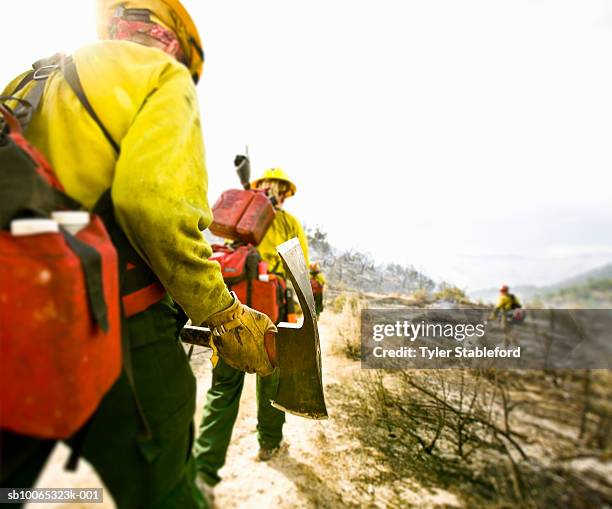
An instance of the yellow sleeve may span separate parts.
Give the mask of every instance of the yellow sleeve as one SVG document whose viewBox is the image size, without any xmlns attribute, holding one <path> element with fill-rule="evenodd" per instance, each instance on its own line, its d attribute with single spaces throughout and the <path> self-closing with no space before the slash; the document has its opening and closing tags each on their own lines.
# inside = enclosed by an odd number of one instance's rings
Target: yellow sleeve
<svg viewBox="0 0 612 509">
<path fill-rule="evenodd" d="M 303 251 L 307 267 L 309 267 L 309 254 L 308 243 L 307 238 L 302 227 L 302 226 L 298 220 L 292 216 L 289 216 L 292 218 L 294 225 L 293 223 L 294 234 L 298 239 Z"/>
<path fill-rule="evenodd" d="M 188 72 L 180 66 L 169 66 L 160 75 L 158 85 L 148 97 L 134 119 L 121 143 L 121 152 L 116 164 L 112 190 L 112 197 L 118 222 L 133 245 L 151 267 L 172 297 L 185 311 L 194 323 L 199 324 L 212 314 L 231 306 L 232 298 L 223 281 L 218 263 L 207 260 L 213 252 L 201 233 L 211 224 L 212 215 L 207 199 L 208 184 L 196 91 Z"/>
<path fill-rule="evenodd" d="M 325 285 L 326 283 L 326 279 L 324 275 L 320 272 L 316 275 L 315 279 L 322 285 Z"/>
</svg>

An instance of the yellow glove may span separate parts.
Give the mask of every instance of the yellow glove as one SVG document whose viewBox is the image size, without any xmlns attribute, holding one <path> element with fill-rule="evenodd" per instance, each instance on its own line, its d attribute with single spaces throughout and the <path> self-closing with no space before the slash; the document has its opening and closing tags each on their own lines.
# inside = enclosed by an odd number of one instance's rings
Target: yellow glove
<svg viewBox="0 0 612 509">
<path fill-rule="evenodd" d="M 233 292 L 234 302 L 228 309 L 214 314 L 206 322 L 212 333 L 213 348 L 226 363 L 238 370 L 250 373 L 256 373 L 262 376 L 266 376 L 272 373 L 274 368 L 267 352 L 265 336 L 270 337 L 278 331 L 272 321 L 265 315 L 242 304 Z"/>
</svg>

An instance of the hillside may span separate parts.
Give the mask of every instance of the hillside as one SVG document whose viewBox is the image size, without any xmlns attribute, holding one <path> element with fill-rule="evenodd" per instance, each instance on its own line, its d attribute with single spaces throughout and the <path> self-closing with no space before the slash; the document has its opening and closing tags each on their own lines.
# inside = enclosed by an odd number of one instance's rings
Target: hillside
<svg viewBox="0 0 612 509">
<path fill-rule="evenodd" d="M 341 251 L 333 247 L 327 239 L 327 234 L 319 229 L 307 229 L 310 254 L 310 260 L 319 262 L 330 287 L 336 290 L 343 290 L 348 289 L 356 291 L 389 294 L 393 293 L 408 294 L 419 290 L 429 292 L 438 286 L 435 281 L 410 265 L 390 264 L 377 264 L 370 255 L 356 250 Z"/>
<path fill-rule="evenodd" d="M 366 298 L 345 294 L 329 303 L 320 320 L 323 377 L 330 419 L 315 421 L 289 415 L 284 430 L 286 447 L 268 463 L 257 462 L 255 377 L 248 374 L 225 467 L 219 472 L 223 480 L 215 489 L 216 509 L 380 509 L 419 508 L 434 509 L 467 508 L 501 509 L 610 507 L 612 496 L 610 377 L 608 370 L 548 373 L 535 370 L 362 370 L 360 356 L 359 312 L 362 306 L 379 305 Z M 69 449 L 60 444 L 36 487 L 103 487 L 84 459 L 75 474 L 63 470 Z M 195 422 L 199 422 L 206 392 L 210 385 L 211 369 L 206 353 L 197 347 L 190 362 L 198 381 L 198 402 Z M 107 489 L 103 504 L 30 504 L 27 509 L 88 509 L 116 507 Z"/>
<path fill-rule="evenodd" d="M 612 308 L 612 262 L 603 266 L 551 285 L 541 287 L 533 286 L 522 286 L 512 287 L 511 291 L 517 295 L 523 302 L 529 303 L 531 307 L 584 308 Z M 498 290 L 493 288 L 472 292 L 471 297 L 488 302 L 494 302 L 498 295 Z"/>
</svg>

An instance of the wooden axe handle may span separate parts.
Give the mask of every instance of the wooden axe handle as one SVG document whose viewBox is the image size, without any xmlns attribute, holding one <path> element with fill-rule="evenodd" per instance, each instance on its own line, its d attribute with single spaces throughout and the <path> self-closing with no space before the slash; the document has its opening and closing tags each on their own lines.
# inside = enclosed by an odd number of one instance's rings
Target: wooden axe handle
<svg viewBox="0 0 612 509">
<path fill-rule="evenodd" d="M 182 330 L 180 335 L 183 342 L 191 345 L 195 345 L 210 349 L 211 332 L 209 328 L 190 325 L 186 325 Z M 264 339 L 265 348 L 271 363 L 275 366 L 278 365 L 277 360 L 275 334 L 271 332 L 265 334 Z"/>
<path fill-rule="evenodd" d="M 182 330 L 180 334 L 181 338 L 183 342 L 189 344 L 199 346 L 210 349 L 211 332 L 209 328 L 190 325 L 186 325 Z"/>
</svg>

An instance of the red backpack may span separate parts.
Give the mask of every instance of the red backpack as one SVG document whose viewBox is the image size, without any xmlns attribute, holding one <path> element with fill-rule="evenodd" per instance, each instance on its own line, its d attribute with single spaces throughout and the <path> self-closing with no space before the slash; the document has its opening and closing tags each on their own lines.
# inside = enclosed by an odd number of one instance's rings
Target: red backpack
<svg viewBox="0 0 612 509">
<path fill-rule="evenodd" d="M 9 103 L 12 97 L 4 97 L 0 103 L 0 360 L 0 428 L 22 434 L 44 438 L 67 438 L 79 429 L 93 414 L 102 398 L 118 377 L 122 368 L 122 350 L 126 361 L 123 366 L 133 389 L 128 341 L 122 341 L 121 328 L 122 313 L 126 317 L 140 312 L 161 299 L 165 292 L 151 271 L 137 255 L 114 221 L 109 190 L 104 194 L 95 208 L 105 220 L 94 214 L 86 227 L 74 235 L 61 227 L 59 231 L 23 236 L 14 236 L 9 231 L 12 219 L 49 218 L 52 211 L 81 209 L 81 205 L 66 195 L 48 162 L 25 138 L 22 133 L 41 101 L 46 77 L 60 67 L 69 85 L 117 152 L 119 148 L 99 120 L 85 96 L 73 62 L 58 55 L 34 65 L 34 71 L 28 73 L 13 94 L 32 81 L 36 82 L 14 112 L 1 103 Z"/>
<path fill-rule="evenodd" d="M 252 308 L 264 313 L 275 323 L 285 319 L 285 294 L 286 286 L 284 280 L 273 274 L 259 274 L 261 258 L 255 247 L 248 245 L 235 248 L 225 245 L 213 245 L 213 254 L 210 259 L 216 261 L 220 264 L 223 277 L 229 289 L 234 291 L 239 300 Z"/>
<path fill-rule="evenodd" d="M 324 288 L 322 284 L 313 277 L 311 277 L 310 280 L 311 288 L 314 296 L 315 295 L 321 295 L 323 294 L 323 290 Z"/>
</svg>

